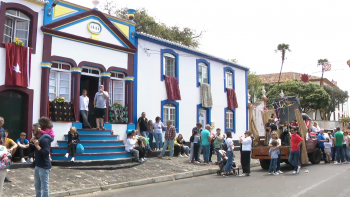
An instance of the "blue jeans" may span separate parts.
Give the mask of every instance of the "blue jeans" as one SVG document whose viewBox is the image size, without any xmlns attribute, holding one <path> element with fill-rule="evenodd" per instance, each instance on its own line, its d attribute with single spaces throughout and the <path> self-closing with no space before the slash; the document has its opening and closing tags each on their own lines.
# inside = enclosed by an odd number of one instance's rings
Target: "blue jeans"
<svg viewBox="0 0 350 197">
<path fill-rule="evenodd" d="M 165 138 L 164 145 L 162 151 L 160 155 L 163 156 L 165 155 L 165 151 L 166 151 L 168 146 L 170 146 L 170 152 L 169 156 L 172 157 L 173 157 L 174 153 L 174 139 L 172 140 L 166 140 Z"/>
<path fill-rule="evenodd" d="M 154 137 L 156 141 L 156 145 L 157 149 L 160 149 L 162 146 L 162 142 L 163 144 L 162 139 L 162 133 L 154 133 Z"/>
<path fill-rule="evenodd" d="M 149 132 L 147 131 L 142 131 L 141 133 L 143 137 L 148 138 L 149 138 Z M 150 145 L 148 143 L 145 148 L 148 150 L 150 149 Z"/>
<path fill-rule="evenodd" d="M 233 152 L 231 151 L 227 151 L 226 154 L 228 158 L 227 161 L 225 168 L 225 171 L 226 173 L 231 172 L 231 168 L 233 160 Z"/>
<path fill-rule="evenodd" d="M 36 192 L 36 197 L 49 197 L 49 174 L 51 170 L 52 169 L 44 169 L 39 167 L 35 167 L 34 174 L 34 184 Z"/>
<path fill-rule="evenodd" d="M 274 174 L 275 173 L 277 172 L 277 166 L 278 158 L 274 158 L 276 159 L 271 159 L 270 163 L 269 172 L 271 173 L 273 169 Z"/>
<path fill-rule="evenodd" d="M 341 146 L 335 146 L 336 150 L 336 154 L 337 162 L 339 163 L 341 162 L 339 161 L 344 162 L 344 160 L 343 147 Z"/>
<path fill-rule="evenodd" d="M 202 145 L 203 151 L 204 162 L 207 163 L 209 163 L 209 159 L 210 149 L 210 145 Z"/>
<path fill-rule="evenodd" d="M 291 151 L 289 157 L 289 162 L 294 166 L 294 170 L 297 171 L 300 161 L 300 150 L 296 150 L 298 151 Z"/>
<path fill-rule="evenodd" d="M 347 145 L 343 146 L 345 154 L 345 156 L 346 160 L 350 162 L 350 147 L 346 147 L 346 146 Z"/>
<path fill-rule="evenodd" d="M 152 150 L 153 148 L 153 135 L 154 137 L 153 133 L 149 133 L 149 145 Z"/>
<path fill-rule="evenodd" d="M 222 156 L 219 151 L 221 149 L 219 148 L 214 148 L 215 151 L 217 155 L 217 162 L 220 162 L 221 160 L 221 156 Z"/>
<path fill-rule="evenodd" d="M 276 172 L 280 171 L 281 156 L 279 153 L 276 163 L 276 171 L 274 172 L 278 171 Z M 273 172 L 272 171 L 271 165 L 272 161 L 270 163 L 269 173 Z"/>
</svg>

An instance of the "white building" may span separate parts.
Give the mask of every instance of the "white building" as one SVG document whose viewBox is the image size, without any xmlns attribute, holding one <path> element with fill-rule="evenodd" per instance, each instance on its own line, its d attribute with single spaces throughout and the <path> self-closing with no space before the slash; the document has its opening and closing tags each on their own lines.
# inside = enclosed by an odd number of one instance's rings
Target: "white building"
<svg viewBox="0 0 350 197">
<path fill-rule="evenodd" d="M 138 49 L 137 60 L 135 63 L 135 84 L 137 84 L 137 115 L 139 116 L 142 112 L 146 112 L 148 118 L 153 120 L 159 115 L 164 123 L 168 120 L 172 121 L 178 132 L 182 134 L 187 141 L 190 138 L 192 129 L 198 121 L 204 124 L 212 124 L 224 131 L 232 130 L 235 134 L 233 139 L 237 140 L 248 128 L 247 103 L 247 76 L 248 68 L 218 58 L 163 39 L 142 33 L 137 33 L 135 44 Z M 181 96 L 181 100 L 168 102 L 164 79 L 164 75 L 169 75 L 178 79 Z M 200 81 L 208 82 L 211 86 L 213 105 L 211 108 L 201 108 L 201 102 Z M 234 109 L 228 109 L 226 91 L 226 87 L 235 89 L 238 103 L 238 108 Z M 134 112 L 134 123 L 137 118 Z"/>
</svg>

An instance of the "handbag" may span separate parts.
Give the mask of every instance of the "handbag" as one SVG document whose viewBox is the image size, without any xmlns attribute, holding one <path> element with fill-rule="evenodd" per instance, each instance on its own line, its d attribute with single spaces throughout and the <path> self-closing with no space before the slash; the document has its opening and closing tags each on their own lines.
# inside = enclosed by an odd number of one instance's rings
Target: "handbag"
<svg viewBox="0 0 350 197">
<path fill-rule="evenodd" d="M 76 153 L 81 154 L 85 153 L 84 152 L 84 148 L 82 144 L 78 143 L 76 147 Z"/>
</svg>

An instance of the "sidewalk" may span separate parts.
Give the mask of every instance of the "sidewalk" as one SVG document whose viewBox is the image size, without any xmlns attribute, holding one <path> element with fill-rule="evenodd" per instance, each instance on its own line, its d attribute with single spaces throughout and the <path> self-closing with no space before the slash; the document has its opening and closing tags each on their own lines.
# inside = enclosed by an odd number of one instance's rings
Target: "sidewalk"
<svg viewBox="0 0 350 197">
<path fill-rule="evenodd" d="M 62 193 L 66 192 L 67 195 L 69 191 L 84 190 L 88 191 L 89 188 L 93 188 L 107 186 L 113 184 L 142 180 L 149 178 L 154 178 L 162 176 L 171 175 L 193 171 L 206 170 L 213 169 L 218 170 L 218 165 L 190 164 L 188 158 L 174 158 L 170 161 L 166 157 L 162 159 L 154 158 L 150 158 L 144 163 L 135 167 L 110 170 L 102 170 L 76 169 L 53 167 L 50 173 L 50 194 Z M 4 196 L 8 197 L 13 196 L 35 196 L 34 179 L 34 169 L 30 168 L 25 169 L 15 169 L 8 172 L 8 177 L 12 179 L 12 183 L 4 183 Z M 240 164 L 239 160 L 240 156 L 238 151 L 235 151 L 236 156 L 235 160 Z M 256 166 L 260 161 L 257 160 L 252 160 L 251 164 Z M 211 161 L 216 161 L 216 157 L 214 154 Z"/>
</svg>

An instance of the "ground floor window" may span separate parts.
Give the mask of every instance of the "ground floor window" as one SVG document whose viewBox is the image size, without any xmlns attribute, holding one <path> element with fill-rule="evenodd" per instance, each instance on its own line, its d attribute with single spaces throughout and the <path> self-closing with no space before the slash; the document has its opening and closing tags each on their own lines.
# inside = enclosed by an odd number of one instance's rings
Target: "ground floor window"
<svg viewBox="0 0 350 197">
<path fill-rule="evenodd" d="M 56 62 L 52 64 L 52 67 L 49 78 L 49 100 L 52 101 L 57 97 L 64 97 L 66 102 L 70 102 L 71 100 L 71 78 L 70 65 L 62 63 L 56 63 Z"/>
<path fill-rule="evenodd" d="M 175 127 L 175 125 L 176 109 L 174 105 L 172 104 L 165 104 L 163 107 L 163 121 L 165 125 L 169 120 Z"/>
<path fill-rule="evenodd" d="M 115 73 L 111 73 L 111 79 L 109 85 L 109 102 L 111 107 L 115 102 L 121 103 L 120 104 L 123 106 L 125 106 L 125 79 L 124 81 L 125 76 L 123 73 L 119 73 L 117 72 Z"/>
</svg>

